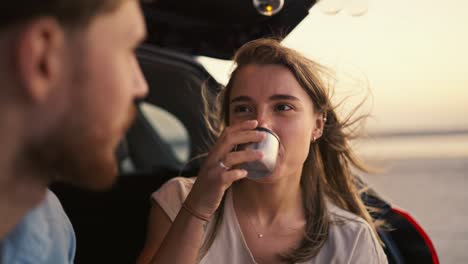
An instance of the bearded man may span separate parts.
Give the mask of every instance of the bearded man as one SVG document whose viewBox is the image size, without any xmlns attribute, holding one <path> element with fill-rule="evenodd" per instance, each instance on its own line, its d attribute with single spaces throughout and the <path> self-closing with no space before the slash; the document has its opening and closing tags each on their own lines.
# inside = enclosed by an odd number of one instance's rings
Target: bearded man
<svg viewBox="0 0 468 264">
<path fill-rule="evenodd" d="M 117 166 L 114 156 L 115 148 L 131 123 L 135 112 L 133 102 L 147 94 L 147 86 L 135 57 L 135 49 L 144 39 L 146 30 L 139 4 L 136 0 L 18 0 L 3 2 L 0 12 L 0 125 L 0 202 L 0 263 L 72 263 L 75 249 L 73 229 L 58 200 L 47 188 L 52 181 L 62 181 L 93 190 L 104 190 L 112 186 L 117 174 Z"/>
</svg>

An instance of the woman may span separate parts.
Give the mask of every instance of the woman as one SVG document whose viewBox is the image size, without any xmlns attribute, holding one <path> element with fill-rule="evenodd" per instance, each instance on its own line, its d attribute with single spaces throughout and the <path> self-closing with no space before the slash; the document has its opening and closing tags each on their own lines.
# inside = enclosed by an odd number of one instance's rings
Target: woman
<svg viewBox="0 0 468 264">
<path fill-rule="evenodd" d="M 265 39 L 248 43 L 238 50 L 234 59 L 237 65 L 228 84 L 218 96 L 218 110 L 208 124 L 219 137 L 200 170 L 197 178 L 174 178 L 153 194 L 154 205 L 151 210 L 147 241 L 139 259 L 139 263 L 382 263 L 388 263 L 378 240 L 373 223 L 353 184 L 351 167 L 365 172 L 365 168 L 358 162 L 348 144 L 348 135 L 342 130 L 348 125 L 338 119 L 332 106 L 326 89 L 320 78 L 323 68 L 294 51 L 284 47 L 277 41 Z M 232 151 L 239 144 L 263 141 L 265 132 L 255 131 L 257 127 L 267 128 L 277 134 L 280 140 L 279 152 L 276 166 L 272 173 L 261 179 L 246 178 L 247 172 L 235 166 L 240 164 L 261 159 L 263 154 L 252 149 Z"/>
</svg>

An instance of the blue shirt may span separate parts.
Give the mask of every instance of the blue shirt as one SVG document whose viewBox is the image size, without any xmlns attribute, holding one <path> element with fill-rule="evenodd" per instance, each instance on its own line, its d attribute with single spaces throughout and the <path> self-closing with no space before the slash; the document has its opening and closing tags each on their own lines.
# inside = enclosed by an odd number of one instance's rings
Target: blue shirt
<svg viewBox="0 0 468 264">
<path fill-rule="evenodd" d="M 45 198 L 39 206 L 29 211 L 13 230 L 0 243 L 0 264 L 27 264 L 31 263 L 38 264 L 59 264 L 73 263 L 76 247 L 76 240 L 73 228 L 58 199 L 52 192 L 48 190 Z"/>
</svg>

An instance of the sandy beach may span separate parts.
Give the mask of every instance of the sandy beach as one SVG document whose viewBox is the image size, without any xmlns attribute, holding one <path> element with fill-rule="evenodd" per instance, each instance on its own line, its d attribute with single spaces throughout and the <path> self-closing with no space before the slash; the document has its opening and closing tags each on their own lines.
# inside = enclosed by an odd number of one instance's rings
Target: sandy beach
<svg viewBox="0 0 468 264">
<path fill-rule="evenodd" d="M 424 158 L 413 158 L 389 160 L 378 162 L 386 167 L 386 171 L 378 175 L 367 177 L 368 181 L 387 199 L 402 208 L 407 210 L 423 227 L 432 239 L 438 253 L 440 263 L 451 264 L 457 264 L 468 263 L 468 157 Z"/>
</svg>

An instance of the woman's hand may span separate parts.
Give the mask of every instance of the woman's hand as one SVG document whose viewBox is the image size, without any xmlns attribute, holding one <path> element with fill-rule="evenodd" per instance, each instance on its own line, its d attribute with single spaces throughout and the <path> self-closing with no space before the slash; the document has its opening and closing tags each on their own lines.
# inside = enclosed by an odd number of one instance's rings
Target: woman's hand
<svg viewBox="0 0 468 264">
<path fill-rule="evenodd" d="M 207 157 L 200 170 L 196 181 L 189 195 L 186 200 L 187 205 L 200 214 L 207 218 L 211 217 L 219 206 L 225 191 L 231 186 L 233 182 L 246 177 L 247 173 L 245 170 L 233 168 L 239 164 L 256 160 L 262 159 L 262 152 L 254 150 L 247 150 L 232 152 L 236 145 L 252 142 L 261 142 L 265 137 L 264 133 L 254 130 L 259 123 L 255 120 L 250 120 L 227 127 L 217 141 Z"/>
</svg>

